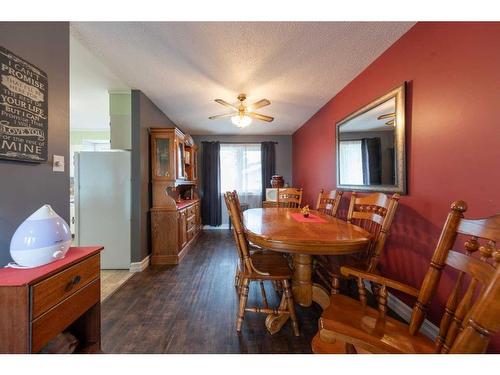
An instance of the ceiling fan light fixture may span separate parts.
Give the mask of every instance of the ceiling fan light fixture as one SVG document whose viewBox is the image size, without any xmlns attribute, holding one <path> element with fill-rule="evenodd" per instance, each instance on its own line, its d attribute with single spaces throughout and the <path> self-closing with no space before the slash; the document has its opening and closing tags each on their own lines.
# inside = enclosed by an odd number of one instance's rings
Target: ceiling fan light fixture
<svg viewBox="0 0 500 375">
<path fill-rule="evenodd" d="M 240 128 L 243 128 L 248 126 L 251 124 L 252 120 L 249 116 L 245 115 L 236 115 L 231 117 L 231 122 L 235 125 Z"/>
</svg>

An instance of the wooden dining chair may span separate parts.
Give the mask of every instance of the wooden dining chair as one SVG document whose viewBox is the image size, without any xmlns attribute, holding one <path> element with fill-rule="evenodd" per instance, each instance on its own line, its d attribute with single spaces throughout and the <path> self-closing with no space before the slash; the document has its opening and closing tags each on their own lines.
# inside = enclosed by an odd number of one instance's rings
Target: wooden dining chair
<svg viewBox="0 0 500 375">
<path fill-rule="evenodd" d="M 500 250 L 496 247 L 500 237 L 500 214 L 488 218 L 473 220 L 464 218 L 463 214 L 466 210 L 466 202 L 458 201 L 453 203 L 445 223 L 420 290 L 391 279 L 372 273 L 349 267 L 341 267 L 342 275 L 356 277 L 360 296 L 359 301 L 347 296 L 337 294 L 331 295 L 330 304 L 323 312 L 319 323 L 320 331 L 313 340 L 313 351 L 317 353 L 336 352 L 342 342 L 345 343 L 345 352 L 367 351 L 373 353 L 484 353 L 492 336 L 500 330 Z M 455 282 L 445 305 L 437 337 L 434 341 L 419 333 L 427 309 L 431 303 L 436 291 L 440 286 L 440 281 L 443 271 L 448 268 L 455 269 L 455 273 L 447 273 L 447 278 L 455 276 Z M 411 319 L 408 324 L 387 316 L 388 289 L 394 289 L 417 299 L 412 311 Z M 365 282 L 375 282 L 380 285 L 377 309 L 367 306 Z M 458 234 L 467 238 L 462 251 L 453 250 L 457 245 Z"/>
<path fill-rule="evenodd" d="M 238 263 L 236 268 L 235 275 L 235 287 L 239 289 L 240 287 L 241 289 L 241 280 L 242 282 L 241 276 L 242 268 L 240 264 Z M 236 190 L 233 191 L 234 196 L 237 206 L 239 215 L 241 219 L 242 222 L 243 220 L 243 213 L 242 204 L 240 203 L 239 196 Z M 257 250 L 262 251 L 267 251 L 260 247 L 251 243 L 249 243 L 249 248 L 250 252 Z M 229 215 L 229 206 L 227 206 L 228 214 Z M 229 222 L 231 222 L 231 217 L 229 216 Z M 263 287 L 262 285 L 262 290 L 264 290 Z M 262 297 L 265 298 L 265 296 Z"/>
<path fill-rule="evenodd" d="M 237 331 L 240 332 L 244 318 L 245 312 L 256 312 L 268 314 L 286 314 L 290 316 L 293 331 L 295 336 L 299 336 L 299 330 L 298 325 L 291 288 L 291 281 L 292 273 L 285 258 L 278 253 L 262 251 L 255 251 L 251 253 L 249 249 L 249 243 L 244 230 L 242 220 L 238 211 L 236 198 L 234 192 L 227 192 L 224 196 L 228 208 L 229 214 L 233 221 L 233 231 L 241 267 L 241 287 L 239 293 L 240 301 L 237 322 Z M 279 308 L 270 308 L 268 304 L 263 285 L 264 281 L 280 282 L 283 289 L 282 300 Z M 251 281 L 259 281 L 263 298 L 264 307 L 247 307 L 249 287 Z"/>
<path fill-rule="evenodd" d="M 318 256 L 315 261 L 315 272 L 327 287 L 331 285 L 331 290 L 332 294 L 337 294 L 340 289 L 340 282 L 341 278 L 345 278 L 340 271 L 340 266 L 351 266 L 369 272 L 376 272 L 378 264 L 384 248 L 398 206 L 399 194 L 394 194 L 390 197 L 382 193 L 375 193 L 364 196 L 358 196 L 356 192 L 352 192 L 347 217 L 347 221 L 364 229 L 370 233 L 372 237 L 369 247 L 361 254 L 337 256 Z"/>
<path fill-rule="evenodd" d="M 277 207 L 296 208 L 300 208 L 302 200 L 302 192 L 303 194 L 302 188 L 277 188 Z"/>
<path fill-rule="evenodd" d="M 322 188 L 319 194 L 316 206 L 316 210 L 318 211 L 334 217 L 336 216 L 341 200 L 343 192 L 338 190 L 333 190 L 329 192 L 325 192 Z"/>
</svg>

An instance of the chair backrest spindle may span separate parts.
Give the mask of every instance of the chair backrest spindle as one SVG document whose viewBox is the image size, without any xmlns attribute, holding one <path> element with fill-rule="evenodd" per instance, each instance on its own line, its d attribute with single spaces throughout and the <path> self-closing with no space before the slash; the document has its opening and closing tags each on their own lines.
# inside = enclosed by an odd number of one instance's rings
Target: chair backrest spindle
<svg viewBox="0 0 500 375">
<path fill-rule="evenodd" d="M 398 204 L 399 198 L 399 194 L 394 194 L 390 197 L 381 193 L 374 193 L 360 198 L 355 191 L 351 195 L 347 218 L 348 222 L 359 226 L 371 233 L 372 237 L 372 242 L 365 255 L 367 271 L 372 273 L 376 269 L 391 227 Z"/>
<path fill-rule="evenodd" d="M 299 208 L 301 206 L 302 198 L 302 192 L 303 194 L 302 188 L 296 189 L 298 188 L 277 188 L 277 207 L 295 208 Z"/>
<path fill-rule="evenodd" d="M 335 217 L 337 214 L 343 192 L 337 190 L 333 190 L 329 192 L 325 192 L 322 188 L 319 194 L 316 206 L 316 210 Z"/>
</svg>

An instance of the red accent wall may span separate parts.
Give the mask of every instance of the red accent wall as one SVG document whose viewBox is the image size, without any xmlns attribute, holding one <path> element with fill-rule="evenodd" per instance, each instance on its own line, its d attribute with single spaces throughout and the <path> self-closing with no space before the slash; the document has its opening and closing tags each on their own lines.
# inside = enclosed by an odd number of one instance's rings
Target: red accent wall
<svg viewBox="0 0 500 375">
<path fill-rule="evenodd" d="M 402 197 L 381 266 L 382 273 L 418 287 L 422 281 L 450 205 L 453 200 L 465 200 L 469 207 L 466 217 L 475 218 L 500 213 L 500 23 L 423 23 L 417 24 L 404 35 L 293 134 L 293 186 L 303 186 L 305 203 L 313 204 L 320 188 L 335 189 L 335 123 L 403 82 L 407 80 L 407 149 L 408 195 Z M 430 315 L 435 322 L 442 312 L 438 308 L 447 297 L 449 276 L 445 274 L 445 287 L 440 288 Z M 496 336 L 492 348 L 500 353 L 500 337 Z"/>
</svg>

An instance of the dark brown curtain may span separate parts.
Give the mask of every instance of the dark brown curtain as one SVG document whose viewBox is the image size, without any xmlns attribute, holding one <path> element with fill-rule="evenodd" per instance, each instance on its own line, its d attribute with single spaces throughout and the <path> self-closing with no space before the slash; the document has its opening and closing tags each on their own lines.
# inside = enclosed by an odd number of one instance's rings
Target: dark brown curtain
<svg viewBox="0 0 500 375">
<path fill-rule="evenodd" d="M 381 185 L 381 141 L 378 137 L 376 138 L 366 138 L 362 139 L 362 152 L 363 174 L 363 183 L 366 185 Z"/>
<path fill-rule="evenodd" d="M 265 200 L 265 193 L 266 189 L 271 187 L 270 181 L 272 176 L 276 174 L 276 167 L 275 146 L 275 142 L 261 142 L 261 155 L 262 177 L 262 200 Z"/>
<path fill-rule="evenodd" d="M 220 173 L 220 142 L 202 142 L 202 194 L 201 207 L 202 223 L 205 225 L 216 226 L 220 226 L 222 222 L 221 208 Z"/>
</svg>

